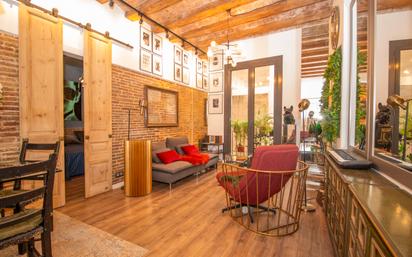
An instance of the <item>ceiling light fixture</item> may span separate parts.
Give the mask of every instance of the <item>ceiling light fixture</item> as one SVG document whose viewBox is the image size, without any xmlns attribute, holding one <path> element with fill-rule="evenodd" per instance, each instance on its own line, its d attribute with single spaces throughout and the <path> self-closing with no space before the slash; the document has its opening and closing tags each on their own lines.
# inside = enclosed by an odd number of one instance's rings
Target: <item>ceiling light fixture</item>
<svg viewBox="0 0 412 257">
<path fill-rule="evenodd" d="M 210 45 L 207 52 L 208 57 L 212 57 L 214 53 L 219 52 L 223 52 L 226 57 L 227 63 L 231 65 L 232 67 L 236 67 L 237 63 L 236 59 L 240 59 L 243 58 L 242 53 L 243 52 L 239 49 L 237 44 L 231 44 L 230 42 L 229 35 L 230 25 L 231 9 L 229 9 L 225 12 L 227 12 L 227 28 L 226 39 L 226 43 L 222 43 L 221 45 L 217 45 L 216 41 L 215 40 L 211 41 Z"/>
<path fill-rule="evenodd" d="M 143 16 L 140 12 L 139 14 L 140 18 L 139 20 L 139 24 L 142 25 L 143 23 Z"/>
</svg>

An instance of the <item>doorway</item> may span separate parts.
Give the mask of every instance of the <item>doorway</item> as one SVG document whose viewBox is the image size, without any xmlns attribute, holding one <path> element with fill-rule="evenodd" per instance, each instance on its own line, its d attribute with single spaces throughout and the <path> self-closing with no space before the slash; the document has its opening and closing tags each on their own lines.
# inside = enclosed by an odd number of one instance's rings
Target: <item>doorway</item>
<svg viewBox="0 0 412 257">
<path fill-rule="evenodd" d="M 65 159 L 65 176 L 66 202 L 85 198 L 85 169 L 84 146 L 84 107 L 83 72 L 83 61 L 82 57 L 65 54 L 63 58 L 64 82 L 63 86 L 64 94 L 64 142 L 65 146 L 64 151 Z"/>
<path fill-rule="evenodd" d="M 238 160 L 246 159 L 248 155 L 252 155 L 256 146 L 265 145 L 280 144 L 282 135 L 282 79 L 283 75 L 282 68 L 283 61 L 281 56 L 272 57 L 242 62 L 238 63 L 235 68 L 230 65 L 225 65 L 225 101 L 224 118 L 225 122 L 224 133 L 224 153 L 236 158 Z"/>
</svg>

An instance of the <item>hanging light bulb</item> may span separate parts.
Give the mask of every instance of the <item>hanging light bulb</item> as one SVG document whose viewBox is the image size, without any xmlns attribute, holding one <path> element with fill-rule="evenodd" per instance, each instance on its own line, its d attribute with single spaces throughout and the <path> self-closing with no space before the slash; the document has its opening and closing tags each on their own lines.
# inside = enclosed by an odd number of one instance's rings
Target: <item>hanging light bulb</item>
<svg viewBox="0 0 412 257">
<path fill-rule="evenodd" d="M 212 57 L 213 56 L 213 52 L 211 48 L 208 48 L 207 55 L 208 57 Z"/>
<path fill-rule="evenodd" d="M 234 68 L 235 68 L 237 64 L 236 61 L 235 62 L 232 58 L 232 62 L 231 66 Z"/>
<path fill-rule="evenodd" d="M 217 43 L 216 45 L 216 41 L 212 40 L 214 41 L 211 41 L 211 47 L 216 47 Z"/>
</svg>

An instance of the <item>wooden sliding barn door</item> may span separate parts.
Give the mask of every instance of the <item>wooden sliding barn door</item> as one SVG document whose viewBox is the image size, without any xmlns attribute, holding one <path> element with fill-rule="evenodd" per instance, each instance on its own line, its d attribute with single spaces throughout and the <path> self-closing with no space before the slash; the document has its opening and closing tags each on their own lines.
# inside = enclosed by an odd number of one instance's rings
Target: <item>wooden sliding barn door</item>
<svg viewBox="0 0 412 257">
<path fill-rule="evenodd" d="M 54 143 L 61 140 L 60 152 L 57 167 L 61 171 L 56 174 L 55 178 L 53 203 L 55 208 L 65 205 L 64 156 L 64 131 L 63 108 L 64 103 L 63 96 L 63 62 L 62 39 L 62 21 L 60 19 L 24 5 L 20 3 L 19 8 L 19 61 L 20 105 L 20 134 L 21 138 L 28 138 L 29 142 L 38 143 Z M 28 158 L 35 159 L 47 159 L 50 152 L 28 153 Z"/>
<path fill-rule="evenodd" d="M 85 143 L 85 196 L 90 197 L 112 189 L 112 108 L 111 97 L 112 93 L 111 76 L 112 63 L 111 54 L 111 40 L 105 37 L 84 29 L 84 121 Z"/>
</svg>

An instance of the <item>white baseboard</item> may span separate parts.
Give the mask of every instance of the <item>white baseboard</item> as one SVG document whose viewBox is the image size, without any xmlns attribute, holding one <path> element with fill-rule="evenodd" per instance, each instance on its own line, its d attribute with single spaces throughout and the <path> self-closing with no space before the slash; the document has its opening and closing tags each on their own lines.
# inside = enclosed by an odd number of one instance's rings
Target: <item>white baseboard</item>
<svg viewBox="0 0 412 257">
<path fill-rule="evenodd" d="M 112 189 L 118 189 L 122 187 L 123 185 L 124 187 L 124 181 L 117 183 L 112 185 Z"/>
</svg>

